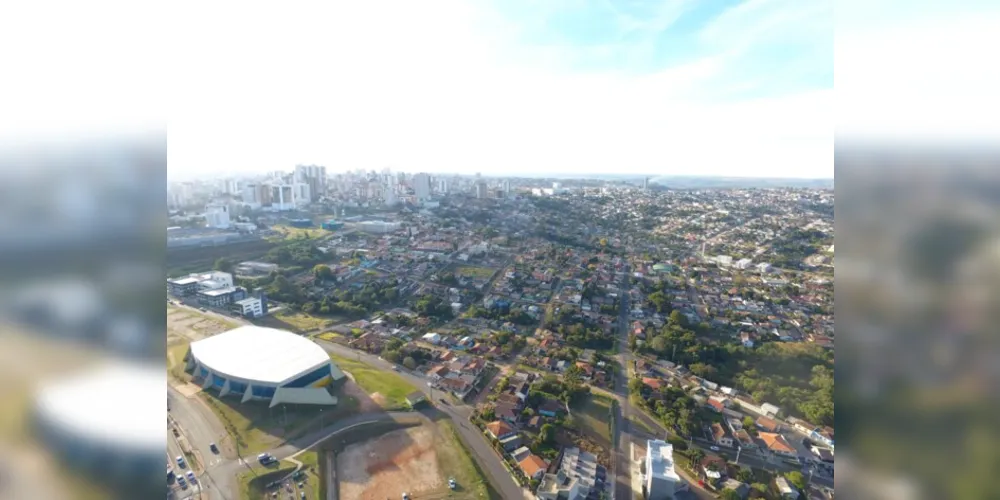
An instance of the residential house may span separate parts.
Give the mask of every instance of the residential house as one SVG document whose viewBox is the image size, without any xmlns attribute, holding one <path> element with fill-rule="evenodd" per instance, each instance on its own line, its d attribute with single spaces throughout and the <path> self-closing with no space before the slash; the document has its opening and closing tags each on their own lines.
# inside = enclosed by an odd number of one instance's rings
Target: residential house
<svg viewBox="0 0 1000 500">
<path fill-rule="evenodd" d="M 728 478 L 719 485 L 720 489 L 730 489 L 736 492 L 740 499 L 747 499 L 751 489 L 749 485 L 732 478 Z"/>
<path fill-rule="evenodd" d="M 743 429 L 741 429 L 733 433 L 735 439 L 738 446 L 745 449 L 755 449 L 757 446 L 755 442 L 748 432 Z"/>
<path fill-rule="evenodd" d="M 649 377 L 643 377 L 642 380 L 643 384 L 658 392 L 665 385 L 663 380 L 655 378 Z"/>
<path fill-rule="evenodd" d="M 719 400 L 712 398 L 708 398 L 707 405 L 716 412 L 721 413 L 725 410 L 725 406 Z"/>
<path fill-rule="evenodd" d="M 547 468 L 548 464 L 541 458 L 533 454 L 530 454 L 518 463 L 519 467 L 526 476 L 533 479 L 541 479 Z"/>
<path fill-rule="evenodd" d="M 540 404 L 537 410 L 538 414 L 541 415 L 555 418 L 565 411 L 563 403 L 552 399 L 548 399 Z"/>
<path fill-rule="evenodd" d="M 464 398 L 472 388 L 472 384 L 461 378 L 455 378 L 447 377 L 439 381 L 438 385 L 442 388 L 449 391 L 458 396 Z"/>
<path fill-rule="evenodd" d="M 448 367 L 444 365 L 437 365 L 430 369 L 427 373 L 428 378 L 434 382 L 441 381 L 450 371 Z"/>
<path fill-rule="evenodd" d="M 536 430 L 540 428 L 543 422 L 542 417 L 537 415 L 535 415 L 529 419 L 526 425 L 528 429 Z"/>
<path fill-rule="evenodd" d="M 727 435 L 725 429 L 718 423 L 712 423 L 711 429 L 713 437 L 713 441 L 720 446 L 733 447 L 733 442 L 732 438 Z"/>
<path fill-rule="evenodd" d="M 505 452 L 510 452 L 522 446 L 522 441 L 521 436 L 517 434 L 513 434 L 499 440 L 501 445 Z"/>
<path fill-rule="evenodd" d="M 531 454 L 529 448 L 523 446 L 516 449 L 510 453 L 511 457 L 517 462 L 519 463 Z"/>
<path fill-rule="evenodd" d="M 507 403 L 497 403 L 494 409 L 495 416 L 500 419 L 512 424 L 516 423 L 517 420 L 520 413 L 514 406 Z"/>
<path fill-rule="evenodd" d="M 523 407 L 524 401 L 514 394 L 508 393 L 503 393 L 498 396 L 496 401 L 499 402 L 507 403 L 515 407 L 519 412 Z"/>
<path fill-rule="evenodd" d="M 789 483 L 783 476 L 780 476 L 775 479 L 775 484 L 782 498 L 788 500 L 797 500 L 799 496 L 798 490 L 791 485 Z"/>
<path fill-rule="evenodd" d="M 708 481 L 714 485 L 719 483 L 718 482 L 726 475 L 727 467 L 726 459 L 716 455 L 708 455 L 703 458 L 700 464 L 701 470 L 699 471 Z"/>
<path fill-rule="evenodd" d="M 500 440 L 516 434 L 516 430 L 509 424 L 506 421 L 498 420 L 486 424 L 486 432 L 494 439 Z"/>
<path fill-rule="evenodd" d="M 796 458 L 797 454 L 795 448 L 790 445 L 781 434 L 764 432 L 760 432 L 759 437 L 769 451 L 779 456 L 790 458 Z"/>
<path fill-rule="evenodd" d="M 759 417 L 755 422 L 758 429 L 767 432 L 776 433 L 782 431 L 782 425 L 775 420 L 767 417 Z"/>
</svg>

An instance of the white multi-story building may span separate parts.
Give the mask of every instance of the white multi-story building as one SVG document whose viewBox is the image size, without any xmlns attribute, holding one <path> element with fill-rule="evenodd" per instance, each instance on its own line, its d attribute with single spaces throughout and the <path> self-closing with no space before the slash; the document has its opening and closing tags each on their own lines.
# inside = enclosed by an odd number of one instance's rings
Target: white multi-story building
<svg viewBox="0 0 1000 500">
<path fill-rule="evenodd" d="M 556 474 L 547 474 L 543 476 L 536 492 L 537 498 L 541 500 L 581 500 L 587 498 L 595 487 L 597 475 L 597 459 L 593 454 L 582 451 L 578 448 L 565 448 L 562 459 Z"/>
<path fill-rule="evenodd" d="M 370 221 L 365 221 L 358 224 L 358 229 L 365 232 L 377 234 L 385 234 L 394 232 L 401 227 L 400 223 L 396 222 Z"/>
<path fill-rule="evenodd" d="M 752 260 L 750 259 L 745 258 L 739 260 L 735 263 L 735 267 L 742 270 L 747 269 L 752 266 Z"/>
<path fill-rule="evenodd" d="M 219 229 L 227 229 L 231 226 L 230 219 L 230 214 L 228 205 L 214 203 L 206 206 L 205 218 L 206 218 L 207 227 Z"/>
<path fill-rule="evenodd" d="M 648 440 L 647 445 L 647 453 L 645 461 L 644 479 L 647 500 L 662 500 L 673 499 L 680 486 L 680 478 L 674 469 L 673 448 L 671 444 L 661 440 Z"/>
<path fill-rule="evenodd" d="M 448 193 L 448 183 L 446 179 L 440 179 L 438 182 L 438 192 L 442 194 L 444 194 Z"/>
<path fill-rule="evenodd" d="M 412 179 L 412 185 L 416 196 L 419 202 L 420 201 L 430 198 L 431 187 L 430 182 L 430 176 L 425 173 L 418 173 Z"/>
<path fill-rule="evenodd" d="M 258 297 L 250 297 L 234 302 L 231 306 L 231 311 L 243 317 L 252 318 L 256 318 L 263 315 L 263 305 L 262 300 Z"/>
</svg>

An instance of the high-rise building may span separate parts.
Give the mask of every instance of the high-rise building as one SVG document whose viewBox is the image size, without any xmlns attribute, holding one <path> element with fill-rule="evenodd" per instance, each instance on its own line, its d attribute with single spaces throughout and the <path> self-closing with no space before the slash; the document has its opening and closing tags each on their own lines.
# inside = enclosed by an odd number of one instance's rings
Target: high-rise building
<svg viewBox="0 0 1000 500">
<path fill-rule="evenodd" d="M 438 192 L 441 194 L 447 194 L 448 192 L 448 183 L 447 179 L 439 179 L 438 184 Z"/>
<path fill-rule="evenodd" d="M 680 483 L 680 478 L 674 468 L 673 445 L 661 440 L 648 440 L 644 475 L 647 500 L 664 500 L 673 499 Z"/>
<path fill-rule="evenodd" d="M 430 175 L 423 173 L 414 175 L 412 185 L 418 201 L 422 201 L 430 198 L 431 187 L 430 182 Z"/>
<path fill-rule="evenodd" d="M 503 195 L 506 197 L 509 197 L 511 189 L 510 182 L 509 180 L 504 180 L 502 184 Z"/>
<path fill-rule="evenodd" d="M 294 175 L 294 182 L 308 185 L 309 193 L 309 201 L 316 202 L 326 194 L 327 188 L 326 166 L 310 165 L 296 165 Z"/>
<path fill-rule="evenodd" d="M 481 199 L 486 197 L 487 190 L 485 184 L 479 182 L 475 183 L 475 194 L 477 199 Z"/>
<path fill-rule="evenodd" d="M 649 178 L 644 176 L 642 186 L 643 190 L 648 190 L 649 186 Z"/>
<path fill-rule="evenodd" d="M 210 204 L 206 206 L 205 218 L 206 218 L 207 227 L 219 229 L 228 229 L 230 226 L 230 218 L 229 207 L 225 204 Z"/>
</svg>

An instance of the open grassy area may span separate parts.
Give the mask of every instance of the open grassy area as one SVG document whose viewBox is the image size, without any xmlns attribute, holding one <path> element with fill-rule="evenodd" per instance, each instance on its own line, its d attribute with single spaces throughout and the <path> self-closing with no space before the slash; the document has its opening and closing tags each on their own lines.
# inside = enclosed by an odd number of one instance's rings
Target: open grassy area
<svg viewBox="0 0 1000 500">
<path fill-rule="evenodd" d="M 296 406 L 268 408 L 266 402 L 252 401 L 241 404 L 237 398 L 220 399 L 216 395 L 204 392 L 198 394 L 208 405 L 227 429 L 234 447 L 239 446 L 240 453 L 245 456 L 257 454 L 272 448 L 284 440 L 293 438 L 325 422 L 329 422 L 356 413 L 359 406 L 358 400 L 338 393 L 338 405 L 334 408 L 327 408 L 321 413 L 317 407 L 305 406 Z"/>
<path fill-rule="evenodd" d="M 628 420 L 633 427 L 637 428 L 650 435 L 657 436 L 662 434 L 662 432 L 655 429 L 649 425 L 647 423 L 644 419 L 634 416 L 630 416 Z"/>
<path fill-rule="evenodd" d="M 343 338 L 343 335 L 335 332 L 325 332 L 317 335 L 314 337 L 323 340 L 330 341 L 334 341 L 339 338 Z"/>
<path fill-rule="evenodd" d="M 286 328 L 302 333 L 324 328 L 337 322 L 336 318 L 313 316 L 304 312 L 285 310 L 274 313 L 273 318 L 278 321 L 287 325 Z"/>
<path fill-rule="evenodd" d="M 313 239 L 328 236 L 333 233 L 318 226 L 306 228 L 302 228 L 285 225 L 274 225 L 272 229 L 283 234 L 286 239 L 302 238 L 303 237 Z"/>
<path fill-rule="evenodd" d="M 189 349 L 190 343 L 186 341 L 178 341 L 173 344 L 168 344 L 167 353 L 167 366 L 169 375 L 176 380 L 183 382 L 189 382 L 192 376 L 184 371 L 185 364 L 184 357 Z"/>
<path fill-rule="evenodd" d="M 491 277 L 496 270 L 493 269 L 475 266 L 460 266 L 455 269 L 455 276 L 466 276 L 474 278 L 487 279 Z"/>
<path fill-rule="evenodd" d="M 458 493 L 464 493 L 463 497 L 484 498 L 500 498 L 499 494 L 493 489 L 476 463 L 458 436 L 455 428 L 450 420 L 442 420 L 438 425 L 443 442 L 438 448 L 439 465 L 443 471 L 448 471 L 460 486 Z"/>
<path fill-rule="evenodd" d="M 599 445 L 604 446 L 610 449 L 611 440 L 609 423 L 612 399 L 606 396 L 592 393 L 581 407 L 573 412 L 574 419 L 580 426 L 583 433 L 597 439 Z"/>
<path fill-rule="evenodd" d="M 339 366 L 342 371 L 349 372 L 358 386 L 370 395 L 377 393 L 383 397 L 385 409 L 409 407 L 404 397 L 418 389 L 395 373 L 386 372 L 354 359 L 345 358 L 331 354 L 331 359 Z"/>
</svg>

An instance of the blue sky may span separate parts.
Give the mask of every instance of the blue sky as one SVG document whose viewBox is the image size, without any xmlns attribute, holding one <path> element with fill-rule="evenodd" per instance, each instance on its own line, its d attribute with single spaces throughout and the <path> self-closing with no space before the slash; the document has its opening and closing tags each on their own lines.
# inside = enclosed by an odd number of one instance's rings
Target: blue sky
<svg viewBox="0 0 1000 500">
<path fill-rule="evenodd" d="M 999 45 L 1000 6 L 987 0 L 959 2 L 903 1 L 822 0 L 434 0 L 299 1 L 282 4 L 228 1 L 171 3 L 169 10 L 117 0 L 98 0 L 85 6 L 70 1 L 9 3 L 0 8 L 0 41 L 28 49 L 0 53 L 0 62 L 12 74 L 33 74 L 36 78 L 10 80 L 0 102 L 7 121 L 0 133 L 27 135 L 54 123 L 89 132 L 103 127 L 133 130 L 168 120 L 171 176 L 289 169 L 299 162 L 326 164 L 331 171 L 361 168 L 467 173 L 630 173 L 656 175 L 832 177 L 834 134 L 858 137 L 1000 137 L 995 120 L 1000 73 L 990 48 Z M 32 15 L 63 36 L 53 37 L 32 28 Z M 151 22 L 114 23 L 124 14 Z"/>
</svg>

